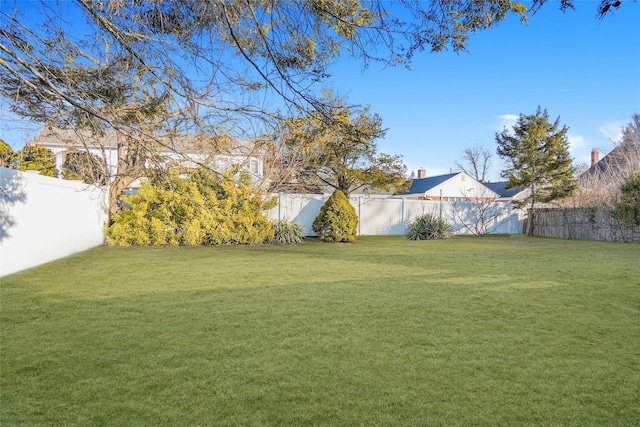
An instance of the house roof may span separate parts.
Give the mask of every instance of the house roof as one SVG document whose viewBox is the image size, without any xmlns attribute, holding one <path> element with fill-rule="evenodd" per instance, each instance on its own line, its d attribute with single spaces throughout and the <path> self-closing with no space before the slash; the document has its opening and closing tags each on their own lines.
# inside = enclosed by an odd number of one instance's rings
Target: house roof
<svg viewBox="0 0 640 427">
<path fill-rule="evenodd" d="M 618 170 L 631 169 L 635 169 L 640 166 L 640 145 L 636 143 L 624 143 L 617 146 L 610 152 L 584 172 L 581 176 L 582 177 L 606 174 L 607 175 L 615 174 Z"/>
<path fill-rule="evenodd" d="M 462 172 L 453 173 L 419 179 L 414 179 L 408 191 L 399 193 L 396 193 L 400 195 L 407 194 L 421 194 L 426 192 L 448 180 L 453 177 L 461 173 Z"/>
<path fill-rule="evenodd" d="M 511 198 L 520 193 L 523 189 L 517 188 L 506 189 L 505 187 L 508 183 L 508 181 L 502 181 L 504 182 L 482 183 L 489 189 L 498 194 L 500 198 Z"/>
<path fill-rule="evenodd" d="M 247 141 L 236 140 L 225 136 L 199 135 L 153 135 L 161 145 L 162 152 L 181 152 L 185 153 L 212 152 L 236 155 L 247 155 L 258 154 L 254 144 Z M 38 144 L 50 147 L 70 148 L 75 147 L 117 149 L 118 144 L 116 132 L 112 130 L 105 131 L 101 136 L 85 130 L 63 129 L 50 126 L 45 126 L 28 144 Z"/>
</svg>

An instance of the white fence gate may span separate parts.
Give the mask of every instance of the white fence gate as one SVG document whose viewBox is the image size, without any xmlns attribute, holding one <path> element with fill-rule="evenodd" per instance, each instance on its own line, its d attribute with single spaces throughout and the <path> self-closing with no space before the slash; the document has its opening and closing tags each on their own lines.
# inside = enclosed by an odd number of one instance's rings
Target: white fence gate
<svg viewBox="0 0 640 427">
<path fill-rule="evenodd" d="M 493 234 L 510 234 L 522 232 L 524 213 L 513 208 L 511 202 L 456 202 L 434 201 L 375 196 L 358 195 L 349 197 L 359 217 L 358 235 L 405 235 L 408 224 L 415 216 L 426 213 L 444 218 L 453 226 L 454 234 L 473 234 L 479 226 L 483 226 L 486 233 Z M 308 236 L 317 235 L 312 230 L 312 223 L 319 213 L 321 207 L 331 195 L 303 194 L 281 194 L 277 195 L 279 203 L 276 207 L 266 212 L 267 216 L 272 220 L 286 219 L 301 224 L 304 234 Z"/>
</svg>

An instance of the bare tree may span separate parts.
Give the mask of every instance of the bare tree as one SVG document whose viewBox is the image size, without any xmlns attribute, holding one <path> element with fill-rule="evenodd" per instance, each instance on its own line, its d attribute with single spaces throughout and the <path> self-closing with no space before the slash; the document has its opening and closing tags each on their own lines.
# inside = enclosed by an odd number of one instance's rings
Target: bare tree
<svg viewBox="0 0 640 427">
<path fill-rule="evenodd" d="M 464 149 L 462 155 L 462 162 L 456 162 L 457 167 L 480 182 L 487 182 L 487 176 L 490 166 L 491 168 L 493 154 L 485 146 L 478 146 L 474 147 L 469 147 Z"/>
<path fill-rule="evenodd" d="M 628 179 L 631 174 L 640 170 L 640 114 L 635 114 L 632 119 L 622 130 L 622 137 L 620 141 L 614 141 L 614 148 L 597 163 L 587 168 L 578 176 L 578 189 L 572 197 L 559 201 L 560 206 L 573 207 L 611 207 L 618 198 L 621 185 Z"/>
<path fill-rule="evenodd" d="M 478 190 L 470 194 L 463 194 L 463 201 L 455 202 L 451 203 L 451 210 L 454 221 L 464 227 L 472 234 L 478 236 L 484 236 L 494 232 L 506 222 L 510 219 L 508 215 L 510 204 L 496 201 L 488 189 L 486 191 Z"/>
</svg>

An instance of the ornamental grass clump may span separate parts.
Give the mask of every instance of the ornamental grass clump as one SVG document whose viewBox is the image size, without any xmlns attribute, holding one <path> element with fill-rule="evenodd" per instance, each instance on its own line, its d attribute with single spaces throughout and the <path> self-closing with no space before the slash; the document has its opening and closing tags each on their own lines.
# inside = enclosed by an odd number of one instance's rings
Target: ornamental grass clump
<svg viewBox="0 0 640 427">
<path fill-rule="evenodd" d="M 357 213 L 343 192 L 339 190 L 335 190 L 334 192 L 322 207 L 319 214 L 315 219 L 312 226 L 313 231 L 316 232 L 321 240 L 327 242 L 341 242 L 348 243 L 356 240 L 358 220 Z"/>
<path fill-rule="evenodd" d="M 422 214 L 415 217 L 409 225 L 407 232 L 407 238 L 411 240 L 431 240 L 446 239 L 452 236 L 452 226 L 443 219 L 430 214 Z"/>
<path fill-rule="evenodd" d="M 272 225 L 274 232 L 274 236 L 269 243 L 274 244 L 298 244 L 303 242 L 304 236 L 302 227 L 299 223 L 287 221 L 289 220 L 281 220 L 275 221 Z"/>
</svg>

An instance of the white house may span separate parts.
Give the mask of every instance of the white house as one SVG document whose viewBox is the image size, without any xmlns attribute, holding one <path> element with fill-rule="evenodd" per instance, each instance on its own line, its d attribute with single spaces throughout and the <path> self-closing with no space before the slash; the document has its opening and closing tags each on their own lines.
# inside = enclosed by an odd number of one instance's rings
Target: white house
<svg viewBox="0 0 640 427">
<path fill-rule="evenodd" d="M 159 154 L 166 165 L 172 164 L 187 167 L 194 167 L 198 164 L 205 164 L 220 172 L 226 170 L 239 163 L 258 181 L 264 177 L 262 153 L 253 144 L 241 141 L 203 136 L 199 137 L 177 137 L 159 136 Z M 56 166 L 60 176 L 63 165 L 68 155 L 74 152 L 89 152 L 106 165 L 108 176 L 115 176 L 118 157 L 118 137 L 115 131 L 108 131 L 99 136 L 89 132 L 77 131 L 70 129 L 62 129 L 46 126 L 26 145 L 41 145 L 52 151 L 56 159 Z"/>
<path fill-rule="evenodd" d="M 495 200 L 500 196 L 497 193 L 464 172 L 457 172 L 448 174 L 429 177 L 424 177 L 424 170 L 419 170 L 418 178 L 413 180 L 411 185 L 408 191 L 394 195 L 393 197 L 439 201 Z"/>
<path fill-rule="evenodd" d="M 530 187 L 523 190 L 519 188 L 506 189 L 507 181 L 500 181 L 502 182 L 487 183 L 483 183 L 486 187 L 498 194 L 497 201 L 504 202 L 518 202 L 523 200 L 531 194 Z"/>
</svg>

